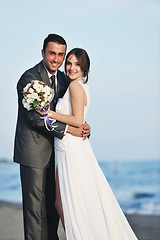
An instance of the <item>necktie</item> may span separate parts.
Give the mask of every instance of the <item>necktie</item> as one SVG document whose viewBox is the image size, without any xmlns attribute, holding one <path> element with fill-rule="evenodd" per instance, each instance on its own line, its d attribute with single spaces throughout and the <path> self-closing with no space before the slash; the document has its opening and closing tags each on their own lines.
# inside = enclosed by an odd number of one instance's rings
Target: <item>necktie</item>
<svg viewBox="0 0 160 240">
<path fill-rule="evenodd" d="M 56 88 L 55 79 L 55 75 L 54 75 L 49 79 L 51 79 L 52 83 L 51 81 L 51 86 L 54 90 L 54 94 L 56 97 Z"/>
</svg>

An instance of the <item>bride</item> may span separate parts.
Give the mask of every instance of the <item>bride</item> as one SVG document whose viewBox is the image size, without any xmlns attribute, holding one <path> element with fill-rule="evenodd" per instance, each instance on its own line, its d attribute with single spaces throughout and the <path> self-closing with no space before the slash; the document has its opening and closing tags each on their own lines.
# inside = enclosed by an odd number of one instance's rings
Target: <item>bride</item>
<svg viewBox="0 0 160 240">
<path fill-rule="evenodd" d="M 67 240 L 135 240 L 137 239 L 125 217 L 109 185 L 98 164 L 90 144 L 89 139 L 84 140 L 80 137 L 76 137 L 68 133 L 61 139 L 55 138 L 56 189 L 56 207 L 66 233 Z M 65 70 L 71 81 L 71 82 L 63 98 L 58 100 L 56 111 L 49 111 L 49 117 L 70 125 L 78 127 L 87 120 L 86 119 L 90 104 L 90 95 L 88 85 L 87 85 L 90 62 L 88 55 L 84 49 L 76 48 L 67 53 L 65 64 Z"/>
</svg>

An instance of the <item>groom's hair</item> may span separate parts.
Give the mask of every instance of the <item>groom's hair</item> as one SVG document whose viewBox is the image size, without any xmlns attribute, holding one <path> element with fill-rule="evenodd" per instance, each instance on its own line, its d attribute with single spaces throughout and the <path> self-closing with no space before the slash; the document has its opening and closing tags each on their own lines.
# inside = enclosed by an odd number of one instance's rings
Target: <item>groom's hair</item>
<svg viewBox="0 0 160 240">
<path fill-rule="evenodd" d="M 65 40 L 62 36 L 55 34 L 50 34 L 44 39 L 43 48 L 44 53 L 46 49 L 49 42 L 54 42 L 60 44 L 65 45 L 67 49 L 67 44 Z"/>
</svg>

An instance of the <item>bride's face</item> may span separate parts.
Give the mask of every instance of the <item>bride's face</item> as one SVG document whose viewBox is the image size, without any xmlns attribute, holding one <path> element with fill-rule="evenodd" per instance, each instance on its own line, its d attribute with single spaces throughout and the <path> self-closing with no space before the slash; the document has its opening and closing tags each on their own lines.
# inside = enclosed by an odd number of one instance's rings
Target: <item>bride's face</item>
<svg viewBox="0 0 160 240">
<path fill-rule="evenodd" d="M 74 56 L 73 54 L 69 56 L 66 62 L 66 70 L 67 74 L 72 81 L 75 80 L 77 81 L 81 79 L 83 76 L 84 75 L 82 70 L 81 69 L 80 65 L 77 58 L 76 59 L 75 54 Z"/>
</svg>

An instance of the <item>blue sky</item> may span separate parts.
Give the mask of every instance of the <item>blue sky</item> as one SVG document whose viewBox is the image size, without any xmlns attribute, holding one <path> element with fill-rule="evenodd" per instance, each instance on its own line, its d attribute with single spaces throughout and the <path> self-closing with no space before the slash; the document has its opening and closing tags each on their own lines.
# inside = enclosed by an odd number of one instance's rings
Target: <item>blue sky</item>
<svg viewBox="0 0 160 240">
<path fill-rule="evenodd" d="M 17 107 L 16 84 L 21 74 L 27 69 L 33 66 L 41 60 L 41 50 L 44 38 L 50 33 L 56 33 L 62 35 L 67 41 L 69 50 L 75 47 L 80 47 L 86 49 L 91 59 L 91 67 L 89 81 L 91 91 L 92 103 L 88 118 L 88 121 L 91 126 L 91 141 L 93 148 L 98 160 L 119 160 L 160 159 L 160 72 L 159 68 L 160 64 L 160 2 L 157 0 L 107 0 L 81 0 L 77 1 L 69 0 L 67 1 L 63 0 L 59 1 L 48 0 L 44 1 L 38 0 L 33 1 L 29 0 L 25 2 L 18 0 L 1 2 L 0 16 L 1 32 L 1 105 L 0 132 L 1 136 L 0 143 L 0 157 L 12 158 L 15 129 L 17 113 Z"/>
</svg>

